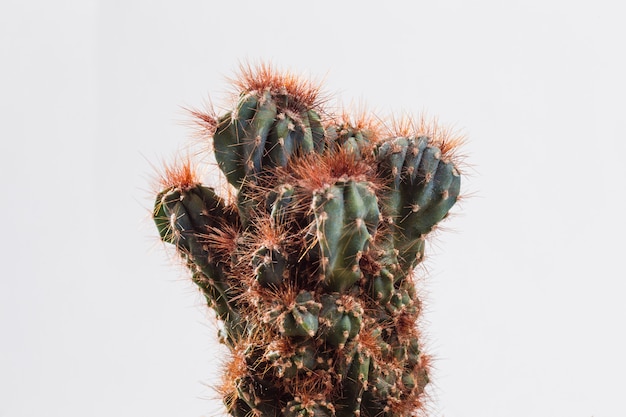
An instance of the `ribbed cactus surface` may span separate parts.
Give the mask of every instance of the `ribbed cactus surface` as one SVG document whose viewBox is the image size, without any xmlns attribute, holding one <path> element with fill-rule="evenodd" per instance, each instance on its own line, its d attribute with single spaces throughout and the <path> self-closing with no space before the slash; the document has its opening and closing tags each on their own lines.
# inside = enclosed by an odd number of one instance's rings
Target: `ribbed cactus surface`
<svg viewBox="0 0 626 417">
<path fill-rule="evenodd" d="M 220 388 L 227 411 L 233 416 L 402 417 L 417 414 L 423 409 L 425 387 L 429 380 L 429 358 L 423 351 L 417 324 L 422 309 L 415 285 L 413 269 L 423 260 L 425 239 L 456 202 L 460 191 L 460 175 L 454 159 L 455 142 L 446 135 L 420 128 L 382 129 L 371 119 L 368 123 L 333 117 L 321 107 L 316 85 L 288 73 L 280 73 L 267 66 L 244 68 L 236 84 L 240 91 L 233 109 L 220 117 L 195 113 L 207 129 L 217 163 L 237 196 L 228 201 L 214 190 L 201 184 L 187 164 L 168 170 L 154 208 L 154 220 L 163 241 L 174 245 L 221 323 L 220 339 L 232 352 Z"/>
</svg>

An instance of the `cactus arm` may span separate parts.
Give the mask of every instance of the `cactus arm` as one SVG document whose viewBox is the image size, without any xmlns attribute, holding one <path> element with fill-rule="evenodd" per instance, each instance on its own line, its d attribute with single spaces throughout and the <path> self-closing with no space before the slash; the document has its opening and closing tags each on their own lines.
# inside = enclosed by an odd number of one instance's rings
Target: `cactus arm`
<svg viewBox="0 0 626 417">
<path fill-rule="evenodd" d="M 227 113 L 226 115 L 218 119 L 218 124 L 213 139 L 213 143 L 215 158 L 218 165 L 225 175 L 230 184 L 239 189 L 246 174 L 245 164 L 244 166 L 243 143 L 247 128 L 247 121 L 251 119 L 255 114 L 258 103 L 258 99 L 254 94 L 242 95 L 235 111 Z"/>
<path fill-rule="evenodd" d="M 324 277 L 324 283 L 330 291 L 343 292 L 361 278 L 362 274 L 359 266 L 359 262 L 363 252 L 376 229 L 379 218 L 379 212 L 376 198 L 367 185 L 350 181 L 335 184 L 316 194 L 313 200 L 318 239 L 321 255 L 321 266 Z"/>
</svg>

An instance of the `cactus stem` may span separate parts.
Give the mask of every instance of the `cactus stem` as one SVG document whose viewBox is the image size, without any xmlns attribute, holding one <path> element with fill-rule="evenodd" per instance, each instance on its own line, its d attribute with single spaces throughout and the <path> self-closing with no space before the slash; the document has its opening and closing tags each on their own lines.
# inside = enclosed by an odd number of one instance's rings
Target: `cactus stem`
<svg viewBox="0 0 626 417">
<path fill-rule="evenodd" d="M 425 239 L 457 202 L 461 184 L 456 147 L 463 137 L 428 120 L 403 117 L 386 125 L 366 111 L 332 116 L 323 111 L 319 85 L 266 64 L 242 66 L 234 85 L 238 90 L 234 107 L 218 118 L 213 111 L 189 110 L 202 136 L 212 136 L 213 155 L 233 194 L 226 200 L 199 183 L 197 173 L 188 156 L 165 166 L 152 215 L 162 240 L 175 246 L 218 319 L 219 339 L 231 352 L 220 390 L 227 412 L 234 417 L 414 417 L 423 410 L 424 388 L 428 381 L 429 357 L 423 354 L 418 319 L 423 308 L 415 286 L 414 268 L 424 259 Z"/>
</svg>

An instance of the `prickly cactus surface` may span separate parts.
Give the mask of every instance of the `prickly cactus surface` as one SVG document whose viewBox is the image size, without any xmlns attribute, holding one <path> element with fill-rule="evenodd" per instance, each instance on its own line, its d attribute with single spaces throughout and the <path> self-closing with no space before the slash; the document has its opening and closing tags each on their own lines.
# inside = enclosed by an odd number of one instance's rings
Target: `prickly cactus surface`
<svg viewBox="0 0 626 417">
<path fill-rule="evenodd" d="M 460 177 L 454 156 L 455 143 L 443 134 L 428 135 L 428 129 L 391 129 L 373 128 L 374 124 L 338 122 L 321 107 L 316 85 L 266 66 L 244 68 L 236 86 L 240 89 L 232 110 L 221 116 L 200 115 L 203 123 L 210 123 L 209 136 L 218 165 L 237 195 L 229 200 L 196 179 L 188 165 L 166 170 L 162 189 L 156 197 L 153 216 L 162 241 L 175 246 L 220 323 L 219 339 L 232 352 L 220 388 L 226 409 L 232 416 L 289 417 L 405 417 L 423 412 L 425 387 L 429 380 L 429 356 L 423 352 L 418 325 L 421 310 L 413 270 L 423 260 L 426 237 L 447 214 L 460 195 Z"/>
</svg>

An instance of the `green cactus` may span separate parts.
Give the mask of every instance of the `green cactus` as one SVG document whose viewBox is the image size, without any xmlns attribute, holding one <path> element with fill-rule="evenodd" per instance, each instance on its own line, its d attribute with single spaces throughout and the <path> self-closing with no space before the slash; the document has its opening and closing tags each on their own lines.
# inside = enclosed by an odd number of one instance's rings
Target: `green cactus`
<svg viewBox="0 0 626 417">
<path fill-rule="evenodd" d="M 312 210 L 314 214 L 319 249 L 319 260 L 323 276 L 323 281 L 329 292 L 344 292 L 362 277 L 359 262 L 361 257 L 376 230 L 379 219 L 378 203 L 375 194 L 366 183 L 359 183 L 351 180 L 338 182 L 313 192 Z"/>
<path fill-rule="evenodd" d="M 273 94 L 271 90 L 243 92 L 234 111 L 227 114 L 219 119 L 213 139 L 216 160 L 229 181 L 233 186 L 240 187 L 244 180 L 254 181 L 261 172 L 277 166 L 285 167 L 293 156 L 323 150 L 325 133 L 320 117 L 316 110 L 308 108 L 287 94 Z"/>
<path fill-rule="evenodd" d="M 192 176 L 188 165 L 168 170 L 152 213 L 162 241 L 174 245 L 191 271 L 192 277 L 223 324 L 218 337 L 233 353 L 232 362 L 226 367 L 221 391 L 227 411 L 233 416 L 288 417 L 348 417 L 352 416 L 395 417 L 414 415 L 424 407 L 424 390 L 428 382 L 429 356 L 423 353 L 417 326 L 422 307 L 414 285 L 414 268 L 422 261 L 426 237 L 446 215 L 460 196 L 460 175 L 452 153 L 455 146 L 439 136 L 406 131 L 384 133 L 372 123 L 350 124 L 347 118 L 322 120 L 317 87 L 290 74 L 282 74 L 267 66 L 245 69 L 237 84 L 241 91 L 233 110 L 213 120 L 214 130 L 209 134 L 218 164 L 229 183 L 237 190 L 237 197 L 230 203 Z M 209 115 L 198 115 L 206 126 Z"/>
</svg>

